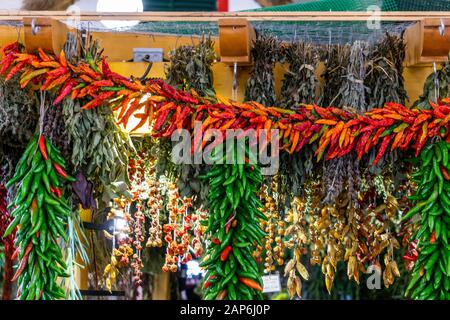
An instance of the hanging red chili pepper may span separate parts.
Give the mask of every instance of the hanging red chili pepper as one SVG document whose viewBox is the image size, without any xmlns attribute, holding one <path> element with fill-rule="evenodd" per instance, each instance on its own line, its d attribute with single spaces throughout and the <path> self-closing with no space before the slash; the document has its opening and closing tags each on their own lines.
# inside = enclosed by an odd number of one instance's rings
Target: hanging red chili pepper
<svg viewBox="0 0 450 320">
<path fill-rule="evenodd" d="M 232 249 L 232 246 L 230 245 L 226 247 L 225 248 L 222 252 L 220 256 L 220 260 L 223 262 L 227 260 L 230 253 Z"/>
<path fill-rule="evenodd" d="M 46 148 L 46 143 L 45 145 L 46 139 L 44 135 L 40 135 L 39 140 L 39 148 L 43 158 L 45 159 L 43 160 L 48 160 L 48 154 Z"/>
</svg>

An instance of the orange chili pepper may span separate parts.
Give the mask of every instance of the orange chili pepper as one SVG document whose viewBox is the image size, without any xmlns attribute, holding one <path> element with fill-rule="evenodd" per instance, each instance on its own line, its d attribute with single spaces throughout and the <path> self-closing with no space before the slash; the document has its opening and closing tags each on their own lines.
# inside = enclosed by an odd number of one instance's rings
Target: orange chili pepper
<svg viewBox="0 0 450 320">
<path fill-rule="evenodd" d="M 296 130 L 295 131 L 293 134 L 293 136 L 291 148 L 289 152 L 291 155 L 295 150 L 295 149 L 297 146 L 299 140 L 300 134 L 300 132 Z"/>
<path fill-rule="evenodd" d="M 257 283 L 253 280 L 246 278 L 242 277 L 238 277 L 239 282 L 240 282 L 248 287 L 262 292 L 263 290 L 263 288 Z"/>
<path fill-rule="evenodd" d="M 65 55 L 65 54 L 64 50 L 61 50 L 59 58 L 59 60 L 62 66 L 67 67 L 68 65 Z"/>
<path fill-rule="evenodd" d="M 329 125 L 336 125 L 337 123 L 337 121 L 328 119 L 320 119 L 315 122 L 316 124 Z"/>
<path fill-rule="evenodd" d="M 344 128 L 341 132 L 339 140 L 339 146 L 341 149 L 344 145 L 345 139 L 346 141 L 348 129 L 346 128 Z"/>
</svg>

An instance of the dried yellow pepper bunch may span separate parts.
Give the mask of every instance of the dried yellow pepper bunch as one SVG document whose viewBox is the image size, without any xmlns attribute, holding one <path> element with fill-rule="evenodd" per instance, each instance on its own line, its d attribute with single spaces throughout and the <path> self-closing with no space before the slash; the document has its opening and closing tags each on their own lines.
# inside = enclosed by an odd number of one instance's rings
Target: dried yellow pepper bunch
<svg viewBox="0 0 450 320">
<path fill-rule="evenodd" d="M 118 273 L 119 273 L 119 269 L 125 267 L 129 265 L 130 258 L 134 252 L 132 248 L 128 242 L 124 238 L 119 244 L 118 248 L 113 250 L 111 258 L 111 263 L 106 266 L 104 270 L 104 274 L 103 275 L 105 279 L 106 288 L 110 291 L 112 290 L 112 285 L 116 282 Z"/>
<path fill-rule="evenodd" d="M 254 254 L 254 256 L 257 261 L 261 261 L 264 255 L 264 262 L 265 272 L 271 272 L 275 270 L 275 261 L 278 266 L 282 266 L 284 263 L 284 257 L 285 245 L 283 239 L 285 231 L 285 223 L 281 218 L 278 205 L 278 196 L 277 189 L 278 185 L 277 180 L 278 180 L 276 175 L 270 185 L 271 194 L 269 193 L 269 189 L 267 186 L 263 185 L 260 192 L 260 196 L 263 206 L 260 210 L 267 218 L 267 221 L 261 220 L 261 227 L 267 234 L 263 241 L 262 246 L 258 246 Z"/>
<path fill-rule="evenodd" d="M 204 236 L 204 232 L 207 228 L 201 224 L 202 221 L 206 221 L 208 219 L 207 215 L 207 211 L 202 209 L 202 207 L 199 207 L 192 216 L 192 220 L 191 218 L 193 224 L 194 236 L 192 241 L 192 245 L 195 257 L 200 257 L 203 253 L 204 248 L 203 247 Z"/>
<path fill-rule="evenodd" d="M 393 233 L 391 229 L 395 222 L 394 221 L 397 216 L 398 210 L 398 202 L 394 196 L 387 194 L 385 202 L 369 212 L 364 222 L 360 227 L 360 234 L 367 242 L 361 243 L 358 257 L 361 262 L 367 262 L 378 266 L 382 270 L 379 260 L 380 255 L 385 252 L 383 259 L 384 264 L 383 277 L 384 284 L 386 288 L 392 285 L 396 277 L 401 276 L 396 262 L 394 258 L 394 249 L 399 249 L 400 245 Z"/>
<path fill-rule="evenodd" d="M 291 203 L 291 209 L 289 210 L 285 219 L 289 225 L 285 231 L 285 237 L 288 239 L 286 243 L 286 248 L 293 250 L 294 255 L 287 263 L 284 270 L 284 277 L 288 276 L 287 289 L 292 300 L 297 295 L 300 299 L 302 295 L 302 284 L 301 277 L 305 280 L 309 280 L 309 274 L 305 266 L 301 262 L 301 256 L 307 252 L 304 246 L 308 244 L 307 234 L 305 228 L 306 221 L 304 220 L 303 213 L 305 209 L 304 203 L 296 196 Z"/>
</svg>

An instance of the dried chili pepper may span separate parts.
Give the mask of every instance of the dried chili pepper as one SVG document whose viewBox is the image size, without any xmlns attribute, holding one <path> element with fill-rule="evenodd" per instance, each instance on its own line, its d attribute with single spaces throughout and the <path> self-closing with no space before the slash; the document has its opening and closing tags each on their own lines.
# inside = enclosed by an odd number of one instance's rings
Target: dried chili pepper
<svg viewBox="0 0 450 320">
<path fill-rule="evenodd" d="M 108 99 L 114 95 L 114 92 L 108 91 L 109 92 L 104 92 L 100 94 L 93 100 L 84 105 L 82 108 L 84 110 L 92 109 L 101 105 Z"/>
<path fill-rule="evenodd" d="M 392 137 L 391 135 L 384 137 L 381 143 L 379 150 L 375 159 L 373 162 L 373 165 L 376 165 L 380 161 L 384 154 L 389 144 Z"/>
<path fill-rule="evenodd" d="M 75 86 L 75 82 L 73 81 L 68 81 L 62 88 L 59 92 L 53 103 L 54 107 L 55 106 L 62 102 L 65 97 L 71 93 L 74 86 Z M 74 96 L 73 100 L 77 97 L 75 96 Z"/>
</svg>

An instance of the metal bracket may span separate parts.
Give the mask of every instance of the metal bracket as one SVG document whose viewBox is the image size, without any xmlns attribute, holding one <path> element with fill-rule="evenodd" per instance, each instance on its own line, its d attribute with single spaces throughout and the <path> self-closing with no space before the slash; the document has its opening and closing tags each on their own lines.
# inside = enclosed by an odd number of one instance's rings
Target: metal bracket
<svg viewBox="0 0 450 320">
<path fill-rule="evenodd" d="M 87 222 L 83 222 L 83 224 L 84 228 L 88 230 L 101 231 L 108 231 L 110 234 L 113 230 L 114 225 L 114 221 L 113 220 L 109 220 L 102 224 L 99 224 Z"/>
<path fill-rule="evenodd" d="M 31 30 L 33 35 L 37 35 L 38 31 L 39 33 L 40 27 L 36 24 L 36 20 L 34 17 L 31 22 Z"/>
</svg>

